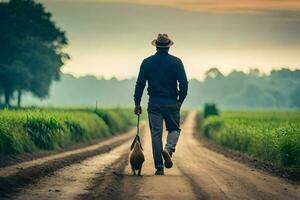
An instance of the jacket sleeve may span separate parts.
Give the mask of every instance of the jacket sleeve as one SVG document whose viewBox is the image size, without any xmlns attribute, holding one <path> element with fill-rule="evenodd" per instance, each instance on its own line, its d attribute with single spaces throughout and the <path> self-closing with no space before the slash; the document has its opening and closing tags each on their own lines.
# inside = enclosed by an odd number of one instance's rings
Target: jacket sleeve
<svg viewBox="0 0 300 200">
<path fill-rule="evenodd" d="M 184 67 L 184 66 L 181 60 L 179 61 L 178 70 L 178 74 L 177 74 L 179 86 L 179 97 L 178 101 L 182 103 L 185 99 L 187 95 L 188 89 L 188 82 L 186 74 Z"/>
<path fill-rule="evenodd" d="M 134 95 L 134 99 L 135 105 L 140 105 L 141 100 L 145 86 L 147 78 L 146 80 L 146 78 L 145 65 L 144 60 L 141 65 L 140 69 L 136 83 Z"/>
</svg>

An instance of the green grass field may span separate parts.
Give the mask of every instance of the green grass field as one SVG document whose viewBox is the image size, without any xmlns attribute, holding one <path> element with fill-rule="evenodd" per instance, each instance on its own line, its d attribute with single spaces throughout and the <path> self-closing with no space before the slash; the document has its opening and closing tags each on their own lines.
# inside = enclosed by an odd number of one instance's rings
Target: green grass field
<svg viewBox="0 0 300 200">
<path fill-rule="evenodd" d="M 226 147 L 243 152 L 258 159 L 272 163 L 278 166 L 283 166 L 283 167 L 300 169 L 300 111 L 270 111 L 260 112 L 242 111 L 240 112 L 222 112 L 220 116 L 211 116 L 202 121 L 201 125 L 204 135 L 208 138 Z"/>
<path fill-rule="evenodd" d="M 132 112 L 132 110 L 115 108 L 116 109 L 102 109 L 95 111 L 86 109 L 40 109 L 8 110 L 0 111 L 0 155 L 6 155 L 19 154 L 25 152 L 32 152 L 40 150 L 51 150 L 63 148 L 68 146 L 71 144 L 81 142 L 89 142 L 94 139 L 106 137 L 126 131 L 131 126 L 135 123 L 135 117 Z"/>
</svg>

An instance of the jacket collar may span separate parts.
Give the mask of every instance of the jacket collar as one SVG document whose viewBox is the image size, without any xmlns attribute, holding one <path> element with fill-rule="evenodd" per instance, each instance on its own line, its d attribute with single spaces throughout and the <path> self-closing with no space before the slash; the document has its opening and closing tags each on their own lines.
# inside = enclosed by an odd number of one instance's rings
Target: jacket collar
<svg viewBox="0 0 300 200">
<path fill-rule="evenodd" d="M 156 53 L 157 54 L 168 54 L 168 51 L 161 50 L 157 50 Z"/>
</svg>

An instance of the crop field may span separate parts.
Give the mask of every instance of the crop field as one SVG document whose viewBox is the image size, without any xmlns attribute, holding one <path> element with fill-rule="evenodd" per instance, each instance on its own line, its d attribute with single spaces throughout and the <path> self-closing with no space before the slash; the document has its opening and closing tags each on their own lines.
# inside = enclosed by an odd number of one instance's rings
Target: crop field
<svg viewBox="0 0 300 200">
<path fill-rule="evenodd" d="M 116 109 L 101 109 L 96 111 L 85 109 L 78 110 L 58 109 L 40 109 L 8 110 L 0 111 L 0 155 L 8 155 L 19 154 L 25 152 L 33 152 L 39 150 L 51 150 L 63 148 L 68 146 L 71 144 L 81 142 L 89 142 L 94 139 L 101 138 L 120 133 L 126 131 L 135 121 L 131 110 L 127 109 Z"/>
<path fill-rule="evenodd" d="M 210 139 L 226 147 L 243 152 L 258 159 L 272 163 L 278 166 L 281 166 L 292 169 L 300 169 L 300 111 L 272 111 L 258 112 L 244 111 L 242 112 L 224 112 L 219 116 L 210 116 L 203 121 L 201 125 L 205 136 Z"/>
</svg>

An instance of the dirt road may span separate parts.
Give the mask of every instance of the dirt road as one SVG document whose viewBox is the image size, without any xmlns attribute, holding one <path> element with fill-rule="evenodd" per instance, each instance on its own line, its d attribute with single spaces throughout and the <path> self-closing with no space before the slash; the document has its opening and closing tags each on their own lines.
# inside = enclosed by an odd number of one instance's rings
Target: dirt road
<svg viewBox="0 0 300 200">
<path fill-rule="evenodd" d="M 17 192 L 9 195 L 8 199 L 173 199 L 244 199 L 300 199 L 300 185 L 288 182 L 280 178 L 269 175 L 263 172 L 232 160 L 206 148 L 193 137 L 196 113 L 191 112 L 183 124 L 181 137 L 174 158 L 174 167 L 165 171 L 166 176 L 153 176 L 154 172 L 151 149 L 151 140 L 148 128 L 143 129 L 143 142 L 146 159 L 143 169 L 141 177 L 132 177 L 128 161 L 128 150 L 131 142 L 130 138 L 111 150 L 111 151 L 99 154 L 61 168 L 51 173 L 47 176 L 39 178 L 31 184 L 25 186 Z M 4 174 L 3 169 L 0 169 L 0 176 Z"/>
</svg>

